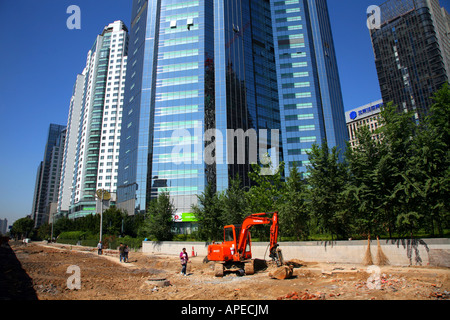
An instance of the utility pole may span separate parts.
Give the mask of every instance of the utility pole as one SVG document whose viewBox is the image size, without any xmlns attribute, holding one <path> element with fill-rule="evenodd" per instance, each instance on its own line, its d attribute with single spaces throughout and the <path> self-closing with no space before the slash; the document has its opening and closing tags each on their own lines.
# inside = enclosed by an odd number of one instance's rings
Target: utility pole
<svg viewBox="0 0 450 320">
<path fill-rule="evenodd" d="M 99 241 L 102 241 L 102 233 L 103 215 L 103 200 L 110 200 L 111 198 L 111 197 L 110 193 L 106 190 L 102 189 L 98 189 L 96 192 L 96 196 L 100 199 L 100 228 Z"/>
</svg>

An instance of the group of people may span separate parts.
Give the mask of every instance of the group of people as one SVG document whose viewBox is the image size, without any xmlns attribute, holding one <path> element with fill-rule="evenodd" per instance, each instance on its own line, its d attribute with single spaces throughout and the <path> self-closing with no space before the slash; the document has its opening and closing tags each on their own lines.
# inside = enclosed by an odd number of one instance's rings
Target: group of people
<svg viewBox="0 0 450 320">
<path fill-rule="evenodd" d="M 189 258 L 185 248 L 183 248 L 181 253 L 180 254 L 180 259 L 182 267 L 181 271 L 181 275 L 182 275 L 186 276 L 187 268 L 187 264 L 189 260 Z M 120 243 L 119 250 L 119 256 L 120 262 L 129 262 L 128 259 L 129 248 L 127 244 Z M 98 255 L 101 255 L 103 251 L 103 246 L 102 241 L 99 241 L 97 248 L 98 248 Z"/>
<path fill-rule="evenodd" d="M 119 251 L 119 256 L 120 262 L 129 262 L 128 259 L 129 248 L 128 245 L 121 243 L 120 242 Z M 98 251 L 98 255 L 102 255 L 103 251 L 103 246 L 102 241 L 99 241 L 98 245 L 97 246 Z"/>
<path fill-rule="evenodd" d="M 128 245 L 121 243 L 120 244 L 119 249 L 120 261 L 121 263 L 123 259 L 123 262 L 129 262 L 128 259 L 128 254 L 129 250 Z"/>
</svg>

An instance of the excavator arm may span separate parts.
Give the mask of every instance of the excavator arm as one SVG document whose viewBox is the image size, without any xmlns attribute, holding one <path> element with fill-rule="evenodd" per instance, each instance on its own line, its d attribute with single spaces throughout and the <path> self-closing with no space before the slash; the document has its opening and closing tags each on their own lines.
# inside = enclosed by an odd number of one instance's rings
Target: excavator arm
<svg viewBox="0 0 450 320">
<path fill-rule="evenodd" d="M 271 224 L 270 233 L 270 242 L 269 255 L 278 265 L 282 265 L 283 263 L 281 254 L 281 250 L 278 249 L 278 212 L 273 212 L 272 218 L 266 216 L 272 213 L 261 213 L 253 214 L 247 217 L 243 222 L 240 233 L 237 246 L 238 252 L 242 253 L 245 249 L 249 240 L 248 234 L 251 227 L 255 225 Z"/>
<path fill-rule="evenodd" d="M 275 212 L 272 218 L 272 224 L 270 230 L 270 246 L 269 250 L 270 254 L 269 255 L 277 264 L 279 266 L 283 265 L 284 261 L 283 260 L 282 254 L 280 249 L 278 249 L 278 231 L 279 227 L 278 220 L 278 214 L 279 213 Z"/>
</svg>

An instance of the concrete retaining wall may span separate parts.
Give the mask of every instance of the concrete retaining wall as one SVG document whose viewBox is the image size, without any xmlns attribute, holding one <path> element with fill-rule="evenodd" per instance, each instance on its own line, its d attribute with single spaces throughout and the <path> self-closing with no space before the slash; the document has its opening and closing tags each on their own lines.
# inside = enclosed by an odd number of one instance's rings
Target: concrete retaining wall
<svg viewBox="0 0 450 320">
<path fill-rule="evenodd" d="M 380 245 L 384 253 L 388 258 L 391 265 L 424 265 L 450 267 L 450 239 L 447 238 L 443 239 L 398 239 L 380 240 Z M 299 242 L 282 242 L 280 244 L 285 260 L 298 259 L 307 262 L 320 262 L 339 263 L 360 264 L 363 260 L 368 244 L 367 240 L 355 240 L 351 241 L 321 241 Z M 189 255 L 192 253 L 192 247 L 198 256 L 207 256 L 207 251 L 208 243 L 202 242 L 156 242 L 144 241 L 142 248 L 142 252 L 149 253 L 177 255 L 181 252 L 182 248 L 186 248 Z M 253 258 L 264 259 L 268 259 L 268 249 L 269 243 L 253 243 L 252 248 Z M 370 247 L 374 263 L 376 263 L 377 245 L 377 241 L 372 239 Z"/>
</svg>

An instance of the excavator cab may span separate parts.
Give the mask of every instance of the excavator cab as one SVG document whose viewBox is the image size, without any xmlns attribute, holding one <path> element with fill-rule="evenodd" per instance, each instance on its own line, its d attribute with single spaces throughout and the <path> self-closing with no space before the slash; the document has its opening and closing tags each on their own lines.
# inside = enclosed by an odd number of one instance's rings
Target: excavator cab
<svg viewBox="0 0 450 320">
<path fill-rule="evenodd" d="M 223 262 L 240 261 L 252 258 L 251 250 L 251 242 L 250 233 L 248 233 L 245 248 L 243 249 L 239 249 L 240 245 L 239 241 L 239 237 L 241 230 L 241 225 L 230 225 L 224 227 L 224 240 L 222 244 L 213 244 L 208 247 L 208 261 L 219 261 Z"/>
<path fill-rule="evenodd" d="M 245 241 L 245 247 L 242 247 L 240 241 L 241 227 L 241 225 L 232 225 L 224 227 L 224 245 L 230 247 L 230 252 L 232 256 L 231 260 L 236 261 L 240 261 L 252 258 L 251 247 L 250 232 L 248 232 Z"/>
<path fill-rule="evenodd" d="M 233 242 L 235 246 L 237 245 L 236 234 L 236 230 L 239 235 L 240 226 L 237 229 L 235 225 L 231 225 L 229 226 L 224 227 L 224 243 L 229 242 Z"/>
</svg>

